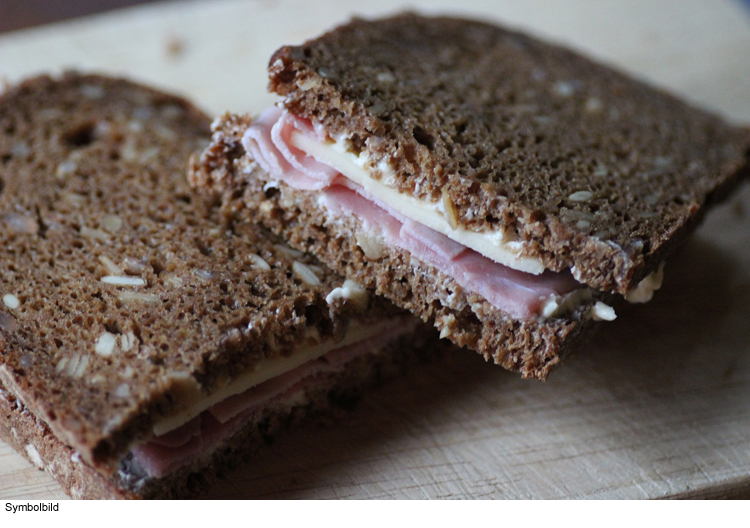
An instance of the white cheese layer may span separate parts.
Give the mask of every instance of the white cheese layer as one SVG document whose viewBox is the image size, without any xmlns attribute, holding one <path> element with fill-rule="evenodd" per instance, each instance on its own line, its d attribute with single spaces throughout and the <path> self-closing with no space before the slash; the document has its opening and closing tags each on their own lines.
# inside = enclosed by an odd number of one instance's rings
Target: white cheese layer
<svg viewBox="0 0 750 528">
<path fill-rule="evenodd" d="M 153 431 L 156 436 L 160 436 L 177 428 L 212 406 L 230 397 L 244 392 L 257 385 L 275 377 L 280 376 L 310 361 L 317 359 L 334 350 L 381 335 L 386 331 L 400 335 L 412 329 L 415 323 L 411 318 L 398 327 L 398 332 L 393 331 L 393 320 L 387 320 L 366 326 L 355 322 L 351 322 L 343 340 L 337 342 L 329 341 L 317 345 L 308 349 L 296 351 L 288 357 L 276 357 L 262 360 L 252 369 L 240 375 L 229 383 L 197 401 L 181 412 L 158 420 L 153 426 Z"/>
<path fill-rule="evenodd" d="M 540 260 L 533 258 L 520 256 L 522 242 L 514 240 L 502 231 L 494 232 L 477 232 L 468 230 L 460 226 L 452 227 L 451 222 L 445 217 L 452 213 L 446 210 L 443 201 L 431 203 L 403 194 L 382 182 L 370 177 L 366 168 L 369 158 L 364 151 L 358 156 L 348 151 L 342 141 L 334 141 L 321 143 L 295 130 L 290 137 L 291 144 L 314 158 L 318 162 L 331 166 L 347 178 L 359 185 L 375 198 L 401 214 L 432 229 L 494 261 L 514 269 L 537 275 L 544 271 L 544 267 Z M 395 175 L 391 167 L 382 162 L 377 168 L 382 172 L 384 181 L 395 181 Z"/>
</svg>

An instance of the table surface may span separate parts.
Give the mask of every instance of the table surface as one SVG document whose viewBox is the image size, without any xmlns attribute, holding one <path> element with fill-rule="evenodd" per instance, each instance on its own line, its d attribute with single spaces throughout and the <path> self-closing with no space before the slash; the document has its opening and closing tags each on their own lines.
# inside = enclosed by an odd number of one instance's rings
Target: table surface
<svg viewBox="0 0 750 528">
<path fill-rule="evenodd" d="M 711 213 L 688 246 L 667 264 L 665 285 L 651 304 L 618 308 L 618 320 L 602 325 L 594 340 L 543 383 L 524 381 L 465 352 L 446 364 L 428 366 L 371 394 L 354 413 L 327 429 L 311 428 L 289 433 L 274 445 L 260 450 L 249 467 L 239 470 L 211 492 L 212 498 L 596 498 L 745 497 L 750 493 L 750 190 L 746 185 L 734 198 Z M 0 35 L 0 78 L 12 83 L 29 75 L 73 67 L 124 75 L 189 96 L 212 114 L 228 110 L 257 112 L 273 99 L 265 93 L 265 63 L 278 45 L 300 42 L 357 13 L 370 15 L 400 10 L 400 2 L 270 0 L 226 1 L 172 2 L 141 7 Z M 618 2 L 614 0 L 508 1 L 473 0 L 462 3 L 461 13 L 504 22 L 580 50 L 740 122 L 750 122 L 750 19 L 739 2 L 670 0 Z M 65 498 L 57 483 L 0 442 L 0 498 Z M 457 12 L 453 1 L 414 1 L 408 5 L 430 12 Z M 0 2 L 0 20 L 8 7 Z"/>
</svg>

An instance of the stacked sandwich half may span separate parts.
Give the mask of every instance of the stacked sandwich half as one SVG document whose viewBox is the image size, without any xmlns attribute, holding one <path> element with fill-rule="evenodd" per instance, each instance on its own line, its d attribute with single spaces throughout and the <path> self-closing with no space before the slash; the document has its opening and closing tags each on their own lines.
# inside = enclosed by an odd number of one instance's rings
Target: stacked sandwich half
<svg viewBox="0 0 750 528">
<path fill-rule="evenodd" d="M 443 336 L 527 377 L 542 379 L 585 335 L 594 321 L 614 319 L 613 304 L 623 297 L 633 302 L 646 302 L 661 283 L 664 261 L 698 224 L 708 207 L 727 194 L 748 171 L 750 133 L 586 58 L 521 34 L 478 22 L 406 15 L 384 20 L 356 21 L 300 46 L 280 48 L 269 61 L 270 88 L 280 96 L 277 104 L 257 117 L 227 115 L 215 123 L 213 143 L 193 165 L 192 184 L 221 191 L 229 208 L 241 197 L 248 217 L 282 235 L 296 249 L 313 253 L 333 269 L 435 325 Z"/>
</svg>

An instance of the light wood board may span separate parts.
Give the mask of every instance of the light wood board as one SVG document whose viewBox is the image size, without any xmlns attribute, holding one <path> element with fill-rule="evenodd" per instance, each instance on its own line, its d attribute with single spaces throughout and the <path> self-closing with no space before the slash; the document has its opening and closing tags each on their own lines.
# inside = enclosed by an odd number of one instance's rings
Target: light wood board
<svg viewBox="0 0 750 528">
<path fill-rule="evenodd" d="M 667 265 L 665 286 L 649 305 L 621 307 L 616 322 L 602 325 L 594 340 L 543 383 L 520 380 L 466 351 L 448 365 L 433 365 L 374 393 L 350 417 L 327 429 L 308 429 L 287 435 L 273 447 L 262 449 L 251 466 L 236 473 L 213 491 L 211 497 L 404 498 L 628 498 L 750 496 L 750 189 L 746 185 L 737 196 L 713 212 L 690 244 Z M 32 74 L 73 67 L 124 75 L 190 96 L 212 114 L 227 110 L 257 112 L 274 99 L 265 93 L 265 65 L 272 51 L 282 44 L 297 43 L 357 13 L 370 15 L 400 10 L 400 2 L 270 0 L 173 3 L 129 10 L 0 37 L 0 76 L 12 82 Z M 750 17 L 739 4 L 728 1 L 476 1 L 462 3 L 410 1 L 408 5 L 430 12 L 453 12 L 500 21 L 582 50 L 737 121 L 750 122 Z M 65 498 L 55 482 L 0 442 L 0 498 Z"/>
</svg>

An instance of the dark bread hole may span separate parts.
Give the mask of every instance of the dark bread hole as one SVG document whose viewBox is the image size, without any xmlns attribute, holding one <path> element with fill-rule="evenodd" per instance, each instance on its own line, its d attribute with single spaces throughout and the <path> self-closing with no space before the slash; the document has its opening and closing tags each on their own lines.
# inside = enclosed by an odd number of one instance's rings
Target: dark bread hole
<svg viewBox="0 0 750 528">
<path fill-rule="evenodd" d="M 480 165 L 485 157 L 485 152 L 481 147 L 477 147 L 476 151 L 474 153 L 469 161 L 470 166 L 475 169 Z"/>
<path fill-rule="evenodd" d="M 362 393 L 361 389 L 347 388 L 344 389 L 338 388 L 332 390 L 327 394 L 327 398 L 331 405 L 349 412 L 354 411 L 362 398 Z"/>
<path fill-rule="evenodd" d="M 305 314 L 306 324 L 309 326 L 318 326 L 322 322 L 324 318 L 320 307 L 316 305 L 308 305 L 305 309 Z"/>
<path fill-rule="evenodd" d="M 160 259 L 156 258 L 155 258 L 151 260 L 150 264 L 155 275 L 160 276 L 165 270 L 166 269 L 164 264 L 162 263 Z"/>
<path fill-rule="evenodd" d="M 544 212 L 540 210 L 533 210 L 529 217 L 529 221 L 532 222 L 541 222 L 545 220 L 546 216 Z"/>
<path fill-rule="evenodd" d="M 74 148 L 79 148 L 88 145 L 94 141 L 95 137 L 95 124 L 92 122 L 88 122 L 80 125 L 67 132 L 63 137 L 66 144 Z"/>
<path fill-rule="evenodd" d="M 512 146 L 512 142 L 508 139 L 504 139 L 498 143 L 496 147 L 497 149 L 498 154 L 502 153 L 503 152 Z"/>
<path fill-rule="evenodd" d="M 297 317 L 301 317 L 304 313 L 307 306 L 307 301 L 303 298 L 297 298 L 294 302 L 294 307 L 293 305 L 294 312 Z"/>
<path fill-rule="evenodd" d="M 1 195 L 4 189 L 5 185 L 4 179 L 0 177 L 0 195 Z"/>
<path fill-rule="evenodd" d="M 295 78 L 298 71 L 294 70 L 285 69 L 276 75 L 279 82 L 283 84 L 288 84 L 294 81 Z"/>
<path fill-rule="evenodd" d="M 202 255 L 207 256 L 211 256 L 212 252 L 212 248 L 208 245 L 204 243 L 204 241 L 200 239 L 196 239 L 195 242 L 196 247 Z"/>
<path fill-rule="evenodd" d="M 434 138 L 430 134 L 420 127 L 416 126 L 413 130 L 413 134 L 415 139 L 422 145 L 428 148 L 429 150 L 433 150 L 434 146 Z"/>
<path fill-rule="evenodd" d="M 476 328 L 481 328 L 482 324 L 476 314 L 472 311 L 470 307 L 465 307 L 460 313 L 457 318 L 459 322 L 459 327 L 463 329 L 467 329 L 468 332 L 477 332 Z"/>
</svg>

